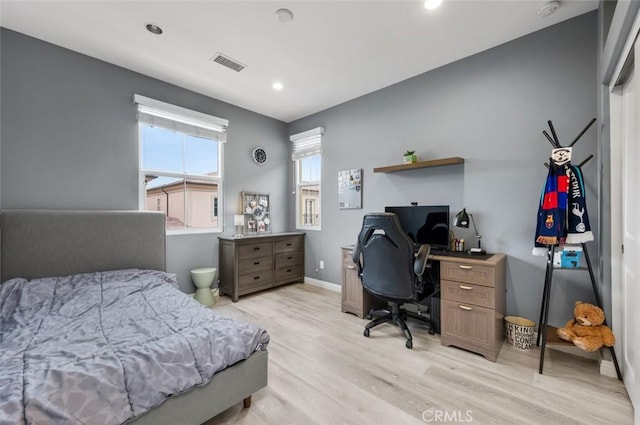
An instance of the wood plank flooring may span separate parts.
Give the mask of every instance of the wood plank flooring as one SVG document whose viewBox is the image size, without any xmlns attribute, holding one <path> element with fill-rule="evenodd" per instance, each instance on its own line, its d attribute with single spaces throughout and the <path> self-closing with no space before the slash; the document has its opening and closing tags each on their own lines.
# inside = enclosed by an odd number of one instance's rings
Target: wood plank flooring
<svg viewBox="0 0 640 425">
<path fill-rule="evenodd" d="M 441 347 L 439 335 L 429 335 L 423 326 L 413 320 L 409 323 L 414 339 L 414 350 L 405 349 L 405 340 L 399 328 L 388 324 L 372 329 L 370 339 L 361 335 L 366 321 L 340 311 L 341 294 L 305 284 L 295 284 L 243 297 L 236 304 L 223 297 L 213 309 L 220 314 L 260 324 L 270 332 L 269 357 L 269 385 L 253 395 L 252 408 L 244 409 L 240 403 L 207 422 L 207 425 L 239 424 L 254 425 L 311 425 L 412 424 L 437 423 L 486 425 L 541 424 L 550 425 L 633 424 L 633 409 L 621 381 L 600 375 L 595 362 L 553 350 L 547 350 L 544 375 L 537 374 L 539 350 L 517 351 L 505 343 L 495 364 L 480 356 L 452 347 Z"/>
</svg>

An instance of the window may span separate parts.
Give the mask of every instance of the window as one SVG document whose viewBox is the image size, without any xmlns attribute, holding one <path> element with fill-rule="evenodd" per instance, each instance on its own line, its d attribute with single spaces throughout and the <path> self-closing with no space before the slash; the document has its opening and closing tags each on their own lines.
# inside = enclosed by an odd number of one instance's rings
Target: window
<svg viewBox="0 0 640 425">
<path fill-rule="evenodd" d="M 321 230 L 321 140 L 324 130 L 322 126 L 308 131 L 291 136 L 290 139 L 293 144 L 292 153 L 292 159 L 294 163 L 296 191 L 296 228 Z"/>
<path fill-rule="evenodd" d="M 223 226 L 218 213 L 219 201 L 222 197 L 222 151 L 226 136 L 226 120 L 137 95 L 133 99 L 138 105 L 139 138 L 140 148 L 140 201 L 141 209 L 163 211 L 166 216 L 166 229 L 171 232 L 222 231 Z"/>
</svg>

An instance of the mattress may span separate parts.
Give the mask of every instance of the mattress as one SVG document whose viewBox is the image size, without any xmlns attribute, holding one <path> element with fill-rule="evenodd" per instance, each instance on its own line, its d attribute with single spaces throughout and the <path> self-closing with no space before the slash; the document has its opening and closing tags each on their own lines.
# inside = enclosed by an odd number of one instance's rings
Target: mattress
<svg viewBox="0 0 640 425">
<path fill-rule="evenodd" d="M 175 275 L 157 271 L 132 269 L 29 280 L 13 278 L 0 285 L 0 424 L 72 423 L 117 424 L 132 420 L 158 405 L 170 397 L 209 382 L 215 373 L 248 357 L 256 350 L 266 350 L 270 335 L 259 326 L 219 316 L 178 290 Z"/>
</svg>

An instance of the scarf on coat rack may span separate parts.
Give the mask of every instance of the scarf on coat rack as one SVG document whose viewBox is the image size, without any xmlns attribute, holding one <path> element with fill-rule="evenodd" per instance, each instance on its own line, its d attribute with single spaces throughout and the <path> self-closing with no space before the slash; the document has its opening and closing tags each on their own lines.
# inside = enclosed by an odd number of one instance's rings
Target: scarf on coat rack
<svg viewBox="0 0 640 425">
<path fill-rule="evenodd" d="M 569 174 L 567 230 L 567 234 L 565 242 L 569 244 L 577 244 L 595 240 L 591 229 L 586 205 L 585 188 L 581 169 L 577 166 L 569 165 Z"/>
<path fill-rule="evenodd" d="M 581 169 L 568 163 L 559 166 L 550 161 L 549 172 L 541 196 L 538 212 L 535 239 L 534 255 L 546 255 L 548 245 L 554 246 L 566 243 L 581 243 L 593 240 L 593 235 L 591 231 L 586 206 L 585 192 Z"/>
</svg>

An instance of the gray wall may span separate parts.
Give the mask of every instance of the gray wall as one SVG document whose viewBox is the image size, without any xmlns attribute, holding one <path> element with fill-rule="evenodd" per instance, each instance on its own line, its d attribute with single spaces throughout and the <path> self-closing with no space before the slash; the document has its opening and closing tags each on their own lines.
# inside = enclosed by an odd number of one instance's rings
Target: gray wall
<svg viewBox="0 0 640 425">
<path fill-rule="evenodd" d="M 239 209 L 240 191 L 247 190 L 271 193 L 273 231 L 286 231 L 288 160 L 289 149 L 287 127 L 285 123 L 237 107 L 26 36 L 3 28 L 1 34 L 1 141 L 1 204 L 3 208 L 96 209 L 138 209 L 138 143 L 136 109 L 131 97 L 136 93 L 224 118 L 229 119 L 228 141 L 225 146 L 224 201 L 225 234 L 234 234 L 233 216 Z M 179 274 L 181 288 L 188 293 L 193 290 L 188 271 L 193 267 L 218 264 L 217 234 L 169 236 L 167 242 L 167 270 Z M 252 148 L 259 145 L 265 147 L 270 155 L 268 164 L 261 166 L 256 165 L 249 159 Z"/>
<path fill-rule="evenodd" d="M 551 147 L 541 133 L 548 119 L 552 120 L 562 142 L 566 145 L 596 114 L 596 12 L 592 12 L 294 122 L 289 127 L 291 134 L 319 126 L 325 127 L 323 142 L 322 231 L 308 232 L 307 276 L 335 283 L 341 282 L 339 246 L 354 243 L 365 212 L 382 211 L 385 205 L 408 204 L 413 200 L 422 204 L 449 204 L 453 215 L 464 206 L 475 215 L 485 248 L 490 251 L 507 253 L 507 312 L 537 320 L 544 277 L 545 258 L 531 256 L 540 191 L 547 173 L 542 163 L 548 160 Z M 574 300 L 594 301 L 587 273 L 558 272 L 554 281 L 550 319 L 551 324 L 563 324 L 570 317 Z M 337 205 L 337 171 L 349 168 L 364 168 L 363 210 L 338 210 Z M 388 174 L 372 173 L 374 167 L 401 163 L 405 149 L 415 149 L 420 159 L 433 159 L 454 156 L 465 157 L 465 164 Z M 598 223 L 597 162 L 592 160 L 584 169 L 591 223 Z M 573 150 L 577 161 L 596 151 L 596 132 L 593 127 Z M 465 229 L 454 229 L 456 236 L 472 241 L 472 232 Z M 597 257 L 598 248 L 596 242 L 590 244 L 592 256 Z M 320 259 L 325 261 L 325 270 L 317 270 Z"/>
</svg>

